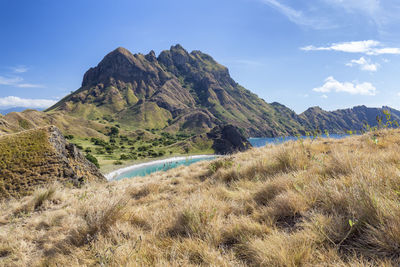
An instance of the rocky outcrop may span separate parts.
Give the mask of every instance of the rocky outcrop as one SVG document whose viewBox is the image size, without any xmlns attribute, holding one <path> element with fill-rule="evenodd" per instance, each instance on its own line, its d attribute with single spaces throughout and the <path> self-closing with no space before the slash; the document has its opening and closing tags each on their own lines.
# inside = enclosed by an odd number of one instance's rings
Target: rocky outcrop
<svg viewBox="0 0 400 267">
<path fill-rule="evenodd" d="M 224 126 L 218 126 L 212 129 L 206 136 L 213 141 L 212 149 L 213 148 L 216 154 L 225 155 L 248 150 L 252 147 L 248 140 L 241 134 L 238 128 L 232 125 L 226 125 Z"/>
<path fill-rule="evenodd" d="M 11 134 L 0 136 L 0 198 L 25 196 L 30 193 L 37 187 L 53 183 L 57 181 L 65 184 L 69 183 L 75 186 L 79 186 L 86 182 L 97 181 L 107 181 L 104 177 L 93 163 L 89 162 L 81 152 L 73 145 L 68 143 L 64 138 L 60 131 L 54 126 L 47 127 L 24 131 L 16 134 Z"/>
</svg>

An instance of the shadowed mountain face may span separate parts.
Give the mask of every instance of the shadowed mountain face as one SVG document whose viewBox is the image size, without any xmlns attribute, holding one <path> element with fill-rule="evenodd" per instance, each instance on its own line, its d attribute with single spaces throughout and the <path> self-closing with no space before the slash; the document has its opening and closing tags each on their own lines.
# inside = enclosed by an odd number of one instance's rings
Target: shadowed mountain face
<svg viewBox="0 0 400 267">
<path fill-rule="evenodd" d="M 123 48 L 118 48 L 105 56 L 98 66 L 90 69 L 85 73 L 81 88 L 66 97 L 48 110 L 49 114 L 56 111 L 72 116 L 95 121 L 103 119 L 116 122 L 126 129 L 161 129 L 172 132 L 183 132 L 199 134 L 208 132 L 216 126 L 231 124 L 239 128 L 247 136 L 267 136 L 292 135 L 316 129 L 325 130 L 335 133 L 342 133 L 348 130 L 361 130 L 365 123 L 375 127 L 377 115 L 382 115 L 382 109 L 370 108 L 363 106 L 330 112 L 322 110 L 318 107 L 311 108 L 299 115 L 285 106 L 275 102 L 269 104 L 238 84 L 230 77 L 228 69 L 218 63 L 210 56 L 199 51 L 187 52 L 180 44 L 162 52 L 157 58 L 153 50 L 148 55 L 134 54 Z M 386 107 L 391 111 L 394 119 L 400 119 L 400 112 Z"/>
<path fill-rule="evenodd" d="M 293 134 L 304 129 L 300 124 L 295 113 L 282 105 L 278 109 L 273 105 L 267 103 L 236 83 L 230 76 L 227 68 L 219 64 L 211 57 L 199 51 L 188 52 L 179 45 L 175 45 L 169 50 L 163 51 L 157 58 L 153 51 L 146 55 L 138 54 L 132 54 L 124 48 L 119 48 L 108 54 L 97 66 L 87 71 L 82 82 L 82 87 L 49 109 L 49 111 L 57 110 L 92 120 L 108 117 L 129 128 L 157 128 L 175 132 L 180 131 L 195 133 L 202 133 L 207 132 L 215 126 L 229 123 L 241 128 L 248 136 L 272 136 L 286 134 Z"/>
</svg>

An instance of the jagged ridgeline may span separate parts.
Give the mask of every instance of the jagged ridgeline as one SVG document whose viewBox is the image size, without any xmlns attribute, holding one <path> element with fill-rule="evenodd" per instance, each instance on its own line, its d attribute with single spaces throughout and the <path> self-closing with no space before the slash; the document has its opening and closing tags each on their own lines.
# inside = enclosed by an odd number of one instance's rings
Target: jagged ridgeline
<svg viewBox="0 0 400 267">
<path fill-rule="evenodd" d="M 305 129 L 300 123 L 296 114 L 285 106 L 269 104 L 238 84 L 230 77 L 228 69 L 218 63 L 210 56 L 199 51 L 188 52 L 178 44 L 169 50 L 163 51 L 157 58 L 153 50 L 148 55 L 134 54 L 123 48 L 118 48 L 104 57 L 97 67 L 89 69 L 84 76 L 81 88 L 66 97 L 47 111 L 62 111 L 71 115 L 93 120 L 105 119 L 118 122 L 123 127 L 129 129 L 146 128 L 151 129 L 155 128 L 173 132 L 204 133 L 219 125 L 232 124 L 243 130 L 247 136 L 265 136 L 292 135 Z"/>
</svg>

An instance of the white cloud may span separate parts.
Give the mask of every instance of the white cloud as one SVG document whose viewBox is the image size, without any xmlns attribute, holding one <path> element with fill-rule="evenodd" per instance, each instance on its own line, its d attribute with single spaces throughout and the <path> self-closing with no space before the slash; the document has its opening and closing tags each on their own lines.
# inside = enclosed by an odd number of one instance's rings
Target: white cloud
<svg viewBox="0 0 400 267">
<path fill-rule="evenodd" d="M 37 84 L 23 83 L 19 83 L 21 84 L 17 84 L 14 86 L 21 88 L 42 88 L 45 86 Z"/>
<path fill-rule="evenodd" d="M 380 65 L 377 63 L 372 63 L 368 60 L 363 57 L 361 57 L 361 58 L 357 60 L 355 59 L 346 64 L 346 66 L 352 67 L 356 65 L 358 65 L 359 66 L 361 70 L 367 71 L 376 72 L 378 68 Z"/>
<path fill-rule="evenodd" d="M 360 11 L 367 14 L 371 16 L 373 16 L 378 12 L 379 12 L 381 8 L 380 1 L 378 0 L 325 0 L 326 3 L 342 8 L 350 12 L 356 11 Z"/>
<path fill-rule="evenodd" d="M 0 98 L 0 107 L 5 108 L 17 107 L 36 108 L 47 108 L 55 104 L 56 102 L 55 100 L 43 99 L 27 99 L 14 96 L 8 96 L 6 97 Z"/>
<path fill-rule="evenodd" d="M 26 88 L 41 88 L 45 87 L 43 85 L 27 83 L 23 83 L 24 79 L 20 77 L 8 77 L 0 76 L 0 85 L 13 86 L 13 87 Z"/>
<path fill-rule="evenodd" d="M 317 29 L 326 29 L 333 28 L 336 26 L 326 20 L 322 15 L 322 17 L 318 17 L 306 15 L 306 14 L 299 10 L 297 10 L 287 5 L 283 4 L 277 0 L 262 0 L 260 1 L 271 6 L 276 9 L 281 13 L 284 15 L 292 22 L 299 25 L 306 26 Z"/>
<path fill-rule="evenodd" d="M 400 54 L 400 48 L 390 47 L 382 47 L 382 45 L 379 41 L 371 40 L 366 40 L 364 41 L 354 41 L 350 42 L 334 43 L 328 46 L 322 47 L 317 47 L 312 45 L 300 48 L 301 50 L 308 51 L 335 51 L 351 53 L 360 53 L 370 55 L 396 54 Z"/>
<path fill-rule="evenodd" d="M 324 94 L 324 95 L 321 96 L 321 98 L 326 99 L 328 98 L 328 96 Z"/>
<path fill-rule="evenodd" d="M 355 95 L 359 94 L 360 95 L 368 95 L 372 96 L 376 95 L 377 91 L 375 87 L 370 83 L 366 82 L 362 83 L 357 83 L 345 82 L 343 83 L 336 80 L 331 76 L 326 79 L 324 84 L 320 87 L 312 89 L 314 90 L 312 91 L 324 93 L 335 92 L 343 92 Z"/>
<path fill-rule="evenodd" d="M 328 29 L 351 26 L 352 27 L 359 23 L 361 27 L 368 24 L 368 27 L 373 27 L 382 35 L 390 34 L 392 31 L 388 26 L 396 26 L 400 20 L 398 15 L 400 11 L 400 5 L 394 0 L 320 0 L 306 1 L 284 0 L 256 0 L 264 3 L 276 9 L 294 23 L 311 28 L 318 29 Z"/>
<path fill-rule="evenodd" d="M 10 78 L 2 76 L 0 76 L 0 85 L 13 85 L 23 81 L 23 79 L 19 77 L 14 77 Z"/>
<path fill-rule="evenodd" d="M 24 73 L 28 71 L 29 70 L 26 66 L 22 65 L 14 67 L 10 68 L 14 71 L 12 72 L 19 73 Z"/>
</svg>

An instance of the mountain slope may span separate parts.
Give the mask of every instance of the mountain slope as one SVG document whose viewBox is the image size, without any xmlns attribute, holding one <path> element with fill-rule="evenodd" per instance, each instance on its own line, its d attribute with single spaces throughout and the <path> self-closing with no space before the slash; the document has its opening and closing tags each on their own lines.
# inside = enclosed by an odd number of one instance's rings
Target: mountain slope
<svg viewBox="0 0 400 267">
<path fill-rule="evenodd" d="M 0 134 L 16 133 L 21 131 L 53 125 L 57 126 L 64 134 L 70 134 L 82 137 L 105 137 L 102 133 L 106 133 L 107 131 L 104 124 L 99 123 L 81 118 L 70 116 L 66 114 L 58 112 L 46 113 L 34 110 L 26 110 L 22 112 L 11 112 L 4 116 L 0 116 Z"/>
<path fill-rule="evenodd" d="M 40 185 L 44 185 L 58 181 L 65 183 L 72 183 L 76 185 L 82 184 L 86 181 L 105 181 L 104 177 L 93 164 L 89 162 L 75 146 L 67 143 L 60 131 L 55 126 L 50 126 L 21 132 L 16 134 L 9 134 L 0 137 L 0 199 L 27 195 Z"/>
<path fill-rule="evenodd" d="M 371 127 L 378 126 L 377 116 L 383 117 L 381 118 L 384 125 L 386 122 L 386 117 L 383 111 L 386 110 L 390 112 L 391 116 L 390 120 L 400 122 L 400 112 L 389 107 L 375 108 L 369 108 L 365 106 L 358 106 L 348 109 L 342 109 L 330 112 L 323 110 L 319 107 L 313 107 L 306 110 L 306 111 L 299 115 L 299 122 L 307 128 L 310 129 L 314 129 L 327 130 L 332 133 L 344 133 L 348 130 L 364 131 L 367 124 Z"/>
<path fill-rule="evenodd" d="M 48 110 L 48 112 L 61 111 L 74 116 L 78 116 L 92 120 L 97 120 L 105 117 L 118 122 L 124 127 L 131 128 L 153 128 L 194 133 L 202 133 L 207 132 L 215 126 L 230 123 L 242 129 L 248 136 L 272 136 L 286 134 L 293 134 L 304 129 L 293 116 L 294 112 L 285 107 L 278 110 L 235 82 L 230 76 L 227 68 L 219 64 L 211 57 L 199 51 L 188 52 L 179 45 L 175 45 L 169 50 L 164 51 L 157 57 L 153 51 L 146 55 L 138 54 L 132 54 L 124 48 L 119 48 L 110 53 L 94 68 L 89 69 L 84 76 L 81 88 L 66 97 Z"/>
</svg>

